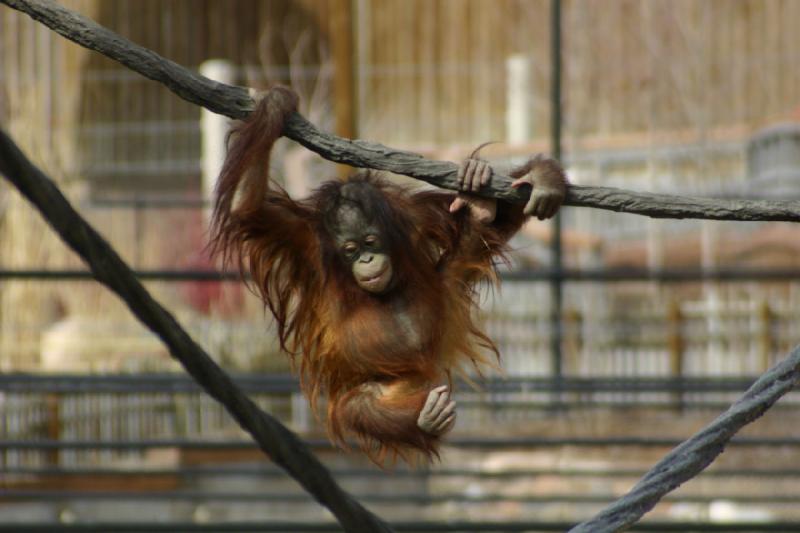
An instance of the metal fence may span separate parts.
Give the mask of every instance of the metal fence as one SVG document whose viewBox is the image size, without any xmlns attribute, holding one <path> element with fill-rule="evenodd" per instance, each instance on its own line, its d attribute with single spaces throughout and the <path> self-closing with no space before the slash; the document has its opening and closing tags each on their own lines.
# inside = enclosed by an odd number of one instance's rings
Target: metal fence
<svg viewBox="0 0 800 533">
<path fill-rule="evenodd" d="M 0 375 L 0 517 L 24 531 L 35 531 L 46 521 L 54 531 L 142 531 L 151 525 L 173 531 L 335 531 L 323 511 L 279 469 L 267 462 L 220 406 L 205 397 L 191 380 L 182 375 L 17 375 Z M 398 466 L 388 473 L 367 465 L 359 455 L 335 452 L 308 410 L 292 376 L 239 374 L 234 379 L 264 408 L 301 433 L 350 492 L 389 519 L 403 522 L 398 531 L 555 531 L 607 504 L 633 484 L 651 460 L 683 440 L 665 427 L 636 433 L 637 425 L 613 423 L 607 413 L 620 412 L 637 420 L 644 416 L 676 425 L 682 419 L 700 420 L 716 412 L 748 385 L 752 378 L 566 378 L 559 383 L 547 378 L 511 378 L 482 381 L 480 392 L 459 386 L 459 431 L 446 441 L 444 463 L 413 469 Z M 800 438 L 792 430 L 743 435 L 734 440 L 722 460 L 690 484 L 664 500 L 642 531 L 791 531 L 800 524 L 798 473 L 791 459 L 800 455 Z M 795 423 L 800 393 L 792 393 L 774 408 L 774 420 Z M 561 420 L 590 424 L 580 432 L 569 431 Z M 589 428 L 601 420 L 614 426 L 605 435 Z M 727 510 L 740 518 L 734 525 L 717 523 Z M 757 517 L 756 523 L 744 520 L 747 511 Z M 457 528 L 447 517 L 463 517 Z M 421 522 L 407 522 L 409 516 L 417 516 Z"/>
</svg>

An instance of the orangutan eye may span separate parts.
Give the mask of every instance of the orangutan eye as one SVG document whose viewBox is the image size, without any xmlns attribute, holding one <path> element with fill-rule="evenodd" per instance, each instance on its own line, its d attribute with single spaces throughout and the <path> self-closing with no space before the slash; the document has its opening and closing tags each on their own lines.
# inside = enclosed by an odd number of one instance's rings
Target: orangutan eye
<svg viewBox="0 0 800 533">
<path fill-rule="evenodd" d="M 358 248 L 356 244 L 352 242 L 349 242 L 344 244 L 342 250 L 343 248 L 344 253 L 348 255 L 351 255 L 357 252 Z"/>
<path fill-rule="evenodd" d="M 368 235 L 364 240 L 365 244 L 370 247 L 376 245 L 378 241 L 378 239 L 376 235 Z"/>
</svg>

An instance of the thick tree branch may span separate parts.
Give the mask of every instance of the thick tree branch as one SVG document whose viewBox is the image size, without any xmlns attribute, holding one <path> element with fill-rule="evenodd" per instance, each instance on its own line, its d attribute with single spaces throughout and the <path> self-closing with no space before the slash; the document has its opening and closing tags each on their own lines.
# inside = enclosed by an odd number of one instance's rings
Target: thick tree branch
<svg viewBox="0 0 800 533">
<path fill-rule="evenodd" d="M 610 533 L 622 530 L 634 524 L 666 494 L 697 475 L 704 469 L 723 451 L 726 444 L 741 428 L 759 418 L 778 400 L 800 382 L 800 345 L 788 357 L 761 376 L 729 409 L 710 424 L 670 452 L 641 479 L 628 494 L 617 500 L 588 521 L 582 523 L 572 529 L 571 533 Z"/>
<path fill-rule="evenodd" d="M 183 99 L 236 119 L 246 117 L 254 105 L 247 89 L 225 85 L 208 79 L 129 41 L 89 19 L 49 0 L 0 0 L 7 5 L 25 13 L 67 38 L 85 47 L 99 52 L 148 78 L 164 84 Z M 738 200 L 713 199 L 643 193 L 603 187 L 571 186 L 564 205 L 588 207 L 637 214 L 657 218 L 686 218 L 747 221 L 800 221 L 800 201 Z M 443 188 L 456 190 L 456 165 L 450 162 L 429 160 L 418 154 L 360 140 L 347 140 L 321 131 L 296 112 L 287 123 L 285 135 L 329 160 L 354 166 L 388 171 L 413 177 Z M 482 191 L 482 195 L 518 203 L 527 200 L 527 192 L 511 189 L 509 176 L 496 173 L 490 187 Z"/>
<path fill-rule="evenodd" d="M 328 507 L 347 532 L 391 532 L 390 528 L 380 519 L 365 509 L 336 483 L 328 471 L 311 452 L 301 439 L 273 417 L 259 409 L 193 339 L 187 334 L 174 317 L 152 297 L 114 250 L 74 209 L 52 181 L 30 162 L 8 136 L 0 130 L 0 172 L 36 207 L 51 226 L 72 249 L 87 263 L 96 279 L 114 292 L 125 302 L 136 317 L 157 335 L 168 347 L 172 355 L 207 393 L 223 405 L 242 428 L 249 432 L 262 450 L 293 477 L 322 504 Z"/>
</svg>

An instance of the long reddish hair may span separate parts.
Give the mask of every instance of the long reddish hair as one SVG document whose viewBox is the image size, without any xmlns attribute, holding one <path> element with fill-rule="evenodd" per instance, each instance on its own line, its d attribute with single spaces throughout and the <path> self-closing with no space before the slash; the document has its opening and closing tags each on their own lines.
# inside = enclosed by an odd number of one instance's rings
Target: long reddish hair
<svg viewBox="0 0 800 533">
<path fill-rule="evenodd" d="M 493 258 L 502 252 L 517 218 L 505 225 L 501 211 L 496 225 L 477 227 L 465 210 L 452 215 L 447 209 L 454 195 L 435 191 L 412 193 L 371 173 L 359 173 L 346 180 L 326 182 L 305 199 L 295 200 L 269 178 L 269 153 L 297 105 L 297 96 L 287 88 L 276 88 L 268 92 L 248 118 L 234 127 L 229 138 L 228 155 L 217 184 L 210 244 L 212 252 L 250 276 L 249 287 L 260 296 L 275 319 L 280 347 L 298 361 L 302 386 L 314 407 L 320 395 L 328 399 L 328 426 L 333 439 L 343 442 L 340 409 L 344 399 L 365 382 L 394 379 L 416 384 L 412 394 L 404 390 L 400 405 L 418 412 L 432 382 L 448 376 L 463 363 L 485 364 L 487 352 L 498 355 L 495 345 L 476 324 L 476 282 L 494 277 Z M 363 208 L 383 234 L 397 279 L 389 295 L 374 295 L 359 288 L 336 250 L 329 220 L 344 200 L 343 187 L 356 188 Z M 386 342 L 385 323 L 380 322 L 398 293 L 420 319 L 422 348 L 413 354 L 393 352 L 396 348 Z M 408 445 L 434 455 L 436 447 L 430 442 L 420 443 L 419 433 L 403 435 L 392 429 L 374 442 L 367 435 L 364 449 L 374 457 L 391 452 L 400 453 Z M 356 335 L 361 346 L 380 346 L 369 353 L 347 348 Z M 346 331 L 342 324 L 357 323 L 358 331 Z M 364 321 L 342 320 L 356 312 Z"/>
</svg>

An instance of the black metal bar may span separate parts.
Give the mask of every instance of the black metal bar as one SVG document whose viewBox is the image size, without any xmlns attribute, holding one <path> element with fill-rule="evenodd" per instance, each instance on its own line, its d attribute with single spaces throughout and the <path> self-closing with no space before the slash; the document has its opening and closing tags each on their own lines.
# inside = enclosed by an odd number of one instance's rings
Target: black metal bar
<svg viewBox="0 0 800 533">
<path fill-rule="evenodd" d="M 26 393 L 194 393 L 200 393 L 202 389 L 187 375 L 177 374 L 108 374 L 86 375 L 52 374 L 8 374 L 0 375 L 0 391 Z M 234 377 L 235 383 L 249 392 L 272 394 L 290 393 L 300 391 L 296 378 L 287 374 L 268 374 L 256 375 L 241 374 Z"/>
<path fill-rule="evenodd" d="M 248 464 L 240 466 L 185 466 L 173 468 L 122 469 L 118 468 L 76 467 L 69 468 L 49 467 L 3 467 L 2 472 L 4 476 L 25 476 L 70 477 L 80 476 L 97 477 L 134 477 L 139 478 L 173 476 L 186 478 L 203 476 L 210 477 L 252 476 L 289 478 L 284 471 L 276 467 L 260 464 Z M 517 470 L 485 471 L 472 469 L 392 470 L 390 475 L 394 478 L 418 478 L 422 479 L 462 477 L 482 479 L 499 479 L 532 478 L 540 476 L 611 478 L 638 478 L 645 474 L 645 470 L 633 469 L 594 469 L 526 468 Z M 767 469 L 749 468 L 727 469 L 711 469 L 702 473 L 703 478 L 717 478 L 738 477 L 775 479 L 786 478 L 800 478 L 800 469 Z M 338 478 L 386 478 L 386 471 L 372 468 L 331 468 L 332 473 Z"/>
<path fill-rule="evenodd" d="M 242 278 L 237 272 L 222 272 L 210 270 L 165 270 L 141 270 L 134 272 L 137 278 L 144 281 L 238 281 Z M 1 269 L 0 274 L 0 280 L 7 279 L 52 281 L 85 280 L 91 280 L 95 279 L 91 272 L 83 270 L 7 269 Z"/>
<path fill-rule="evenodd" d="M 563 366 L 562 343 L 563 335 L 562 326 L 563 304 L 562 217 L 558 212 L 552 219 L 551 254 L 551 267 L 554 275 L 551 279 L 551 307 L 550 328 L 551 372 L 556 385 L 563 379 Z M 562 98 L 561 81 L 562 72 L 561 5 L 561 0 L 551 0 L 551 25 L 550 29 L 551 41 L 551 129 L 550 127 L 552 156 L 559 161 L 562 159 L 562 113 L 561 102 Z M 557 386 L 554 392 L 554 402 L 561 403 L 560 392 Z"/>
<path fill-rule="evenodd" d="M 674 399 L 665 399 L 658 401 L 630 397 L 617 400 L 605 400 L 593 398 L 562 399 L 563 407 L 583 411 L 618 409 L 623 408 L 636 408 L 646 410 L 656 410 L 675 411 Z M 517 410 L 530 410 L 534 409 L 546 411 L 553 405 L 549 397 L 538 400 L 481 400 L 464 399 L 457 396 L 459 405 L 465 409 L 474 408 L 487 408 L 491 409 L 504 408 L 510 411 Z M 731 404 L 724 401 L 701 400 L 687 400 L 681 407 L 688 411 L 718 411 L 723 410 Z M 777 411 L 796 411 L 798 407 L 798 401 L 789 403 L 785 402 L 772 408 Z"/>
<path fill-rule="evenodd" d="M 71 524 L 51 523 L 32 523 L 0 524 L 0 533 L 216 533 L 333 533 L 342 531 L 340 525 L 329 522 L 299 522 L 228 522 L 201 524 L 189 522 L 93 523 L 75 523 Z M 574 527 L 576 523 L 548 521 L 480 522 L 453 521 L 443 522 L 409 522 L 391 522 L 392 527 L 396 532 L 415 533 L 463 532 L 541 533 L 562 532 Z M 795 533 L 800 530 L 800 522 L 728 522 L 720 523 L 676 521 L 672 522 L 645 521 L 632 526 L 629 531 L 697 533 L 711 532 L 730 533 L 738 532 L 759 533 Z"/>
<path fill-rule="evenodd" d="M 646 269 L 618 269 L 548 269 L 532 271 L 501 272 L 500 279 L 507 282 L 660 282 L 664 283 L 714 281 L 800 281 L 800 269 L 728 269 L 724 268 L 709 270 L 695 268 L 650 270 Z M 158 269 L 135 271 L 137 278 L 146 281 L 238 281 L 242 278 L 237 272 L 222 272 L 210 270 L 174 269 L 176 270 Z M 90 280 L 94 279 L 90 272 L 83 270 L 61 269 L 0 269 L 0 280 L 32 280 L 51 281 Z"/>
<path fill-rule="evenodd" d="M 172 209 L 176 208 L 185 209 L 199 209 L 209 207 L 211 203 L 201 199 L 191 199 L 163 196 L 141 197 L 138 196 L 130 198 L 107 198 L 95 199 L 89 202 L 85 207 L 90 208 L 101 208 L 105 209 L 126 208 L 149 209 Z"/>
<path fill-rule="evenodd" d="M 156 500 L 191 501 L 210 500 L 216 502 L 254 502 L 309 503 L 314 501 L 313 496 L 302 492 L 293 494 L 286 493 L 218 491 L 170 490 L 159 491 L 155 490 L 140 491 L 126 490 L 89 490 L 3 489 L 0 493 L 0 501 L 20 501 L 43 500 L 51 501 L 82 500 L 98 501 L 121 500 L 138 502 Z M 581 503 L 603 504 L 616 500 L 620 495 L 612 494 L 582 494 L 514 495 L 495 494 L 472 495 L 459 493 L 441 494 L 428 494 L 421 492 L 380 494 L 375 491 L 356 495 L 359 500 L 365 502 L 396 505 L 409 504 L 426 505 L 455 502 L 468 502 L 472 504 L 505 502 L 526 504 Z M 800 494 L 760 494 L 754 495 L 718 494 L 704 495 L 676 493 L 666 496 L 662 501 L 676 502 L 711 503 L 723 499 L 731 503 L 794 504 L 800 503 Z"/>
<path fill-rule="evenodd" d="M 575 399 L 566 398 L 561 400 L 561 405 L 566 409 L 585 411 L 620 409 L 662 410 L 674 413 L 675 409 L 675 402 L 674 398 L 657 401 L 645 401 L 638 398 L 624 398 L 617 400 L 599 400 L 595 398 Z M 543 398 L 539 401 L 490 400 L 482 401 L 473 401 L 458 399 L 458 403 L 462 408 L 479 407 L 495 409 L 500 408 L 511 411 L 515 409 L 526 410 L 537 409 L 543 411 L 550 411 L 552 406 L 552 398 Z M 683 411 L 704 412 L 712 412 L 717 413 L 729 407 L 731 402 L 698 400 L 684 400 L 680 406 Z M 770 408 L 776 412 L 785 411 L 797 411 L 798 403 L 783 402 Z"/>
<path fill-rule="evenodd" d="M 673 268 L 656 270 L 635 268 L 614 268 L 610 269 L 562 269 L 561 271 L 547 270 L 508 272 L 501 273 L 501 279 L 508 282 L 517 281 L 548 281 L 554 278 L 571 282 L 637 282 L 642 281 L 672 283 L 676 282 L 711 281 L 800 281 L 800 269 L 733 269 L 725 268 L 711 269 L 689 268 Z"/>
<path fill-rule="evenodd" d="M 130 441 L 74 440 L 0 440 L 0 450 L 135 450 L 159 448 L 179 448 L 197 450 L 234 450 L 257 449 L 254 444 L 247 441 L 225 440 L 204 440 L 173 438 Z M 492 449 L 547 448 L 567 446 L 582 447 L 606 447 L 610 446 L 656 448 L 675 447 L 684 441 L 674 438 L 650 437 L 583 438 L 571 437 L 526 437 L 486 438 L 464 437 L 447 439 L 446 444 L 451 447 L 462 448 Z M 739 437 L 731 440 L 728 446 L 741 447 L 800 447 L 800 437 Z M 311 439 L 304 442 L 313 449 L 335 449 L 327 439 Z"/>
<path fill-rule="evenodd" d="M 0 391 L 26 393 L 126 393 L 147 392 L 192 393 L 201 391 L 194 381 L 182 374 L 97 374 L 87 375 L 65 374 L 0 374 Z M 677 379 L 672 377 L 641 377 L 565 378 L 561 385 L 564 391 L 580 393 L 611 392 L 623 393 L 692 392 L 702 393 L 739 392 L 750 386 L 755 380 L 756 376 L 741 376 L 730 378 L 686 377 Z M 289 374 L 233 374 L 233 380 L 246 391 L 266 394 L 277 394 L 300 391 L 297 378 Z M 555 385 L 550 377 L 509 377 L 500 379 L 477 380 L 479 393 L 551 392 Z M 460 383 L 461 394 L 469 396 L 474 390 Z"/>
</svg>

